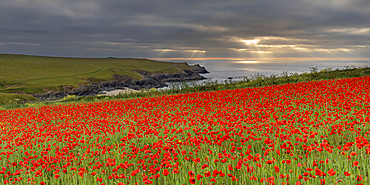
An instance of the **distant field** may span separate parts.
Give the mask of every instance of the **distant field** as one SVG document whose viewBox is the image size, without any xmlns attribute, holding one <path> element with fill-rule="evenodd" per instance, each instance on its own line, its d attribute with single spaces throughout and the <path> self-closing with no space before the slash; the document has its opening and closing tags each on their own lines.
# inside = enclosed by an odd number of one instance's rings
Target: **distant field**
<svg viewBox="0 0 370 185">
<path fill-rule="evenodd" d="M 185 63 L 178 63 L 162 62 L 145 59 L 131 59 L 109 58 L 77 58 L 55 57 L 49 57 L 22 55 L 0 54 L 0 93 L 20 93 L 29 94 L 42 93 L 49 90 L 55 90 L 59 89 L 64 85 L 71 85 L 75 87 L 82 84 L 89 84 L 85 81 L 99 82 L 113 80 L 113 76 L 114 74 L 130 76 L 136 79 L 143 78 L 134 70 L 144 70 L 153 73 L 161 73 L 165 72 L 170 73 L 176 73 L 180 68 L 187 69 L 190 67 Z M 2 96 L 5 94 L 0 94 Z"/>
</svg>

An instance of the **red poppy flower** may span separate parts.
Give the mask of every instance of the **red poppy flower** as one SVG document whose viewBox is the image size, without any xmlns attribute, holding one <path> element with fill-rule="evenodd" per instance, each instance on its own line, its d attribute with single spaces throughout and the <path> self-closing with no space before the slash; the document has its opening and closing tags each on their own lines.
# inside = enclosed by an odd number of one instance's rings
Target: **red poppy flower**
<svg viewBox="0 0 370 185">
<path fill-rule="evenodd" d="M 194 175 L 195 175 L 193 171 L 188 171 L 188 173 L 190 177 L 194 177 Z"/>
<path fill-rule="evenodd" d="M 353 164 L 353 166 L 358 166 L 359 162 L 358 161 L 354 161 Z"/>
<path fill-rule="evenodd" d="M 195 184 L 196 182 L 195 178 L 191 177 L 189 180 L 190 184 Z"/>
<path fill-rule="evenodd" d="M 165 176 L 168 176 L 169 174 L 169 173 L 168 169 L 164 169 L 162 174 Z"/>
<path fill-rule="evenodd" d="M 206 177 L 210 177 L 211 176 L 211 172 L 207 171 L 206 170 L 205 175 Z"/>
<path fill-rule="evenodd" d="M 333 169 L 329 169 L 328 173 L 330 177 L 331 176 L 334 176 L 336 173 Z"/>
</svg>

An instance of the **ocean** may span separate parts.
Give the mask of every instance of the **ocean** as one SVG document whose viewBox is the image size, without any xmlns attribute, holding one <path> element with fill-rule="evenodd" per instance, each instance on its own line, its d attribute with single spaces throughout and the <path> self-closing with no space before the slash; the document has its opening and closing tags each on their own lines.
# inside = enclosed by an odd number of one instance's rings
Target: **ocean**
<svg viewBox="0 0 370 185">
<path fill-rule="evenodd" d="M 250 77 L 256 74 L 260 74 L 268 76 L 274 74 L 279 75 L 283 72 L 292 73 L 297 73 L 310 72 L 310 67 L 318 67 L 318 70 L 329 68 L 336 69 L 342 69 L 350 67 L 359 67 L 370 66 L 370 59 L 324 59 L 272 59 L 262 60 L 167 60 L 173 62 L 187 62 L 189 65 L 198 64 L 206 68 L 210 73 L 204 74 L 200 74 L 210 80 L 215 81 L 222 82 L 230 77 L 236 79 L 239 77 Z"/>
</svg>

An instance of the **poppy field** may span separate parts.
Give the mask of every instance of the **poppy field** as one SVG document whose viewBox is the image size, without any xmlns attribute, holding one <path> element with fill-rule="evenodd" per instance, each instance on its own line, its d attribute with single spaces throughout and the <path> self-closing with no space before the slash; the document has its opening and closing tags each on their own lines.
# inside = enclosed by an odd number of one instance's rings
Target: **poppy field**
<svg viewBox="0 0 370 185">
<path fill-rule="evenodd" d="M 346 79 L 317 81 L 253 88 L 150 97 L 127 100 L 115 100 L 77 104 L 53 105 L 0 111 L 0 184 L 112 184 L 116 185 L 131 184 L 248 184 L 284 185 L 313 184 L 370 184 L 370 120 L 370 76 Z"/>
</svg>

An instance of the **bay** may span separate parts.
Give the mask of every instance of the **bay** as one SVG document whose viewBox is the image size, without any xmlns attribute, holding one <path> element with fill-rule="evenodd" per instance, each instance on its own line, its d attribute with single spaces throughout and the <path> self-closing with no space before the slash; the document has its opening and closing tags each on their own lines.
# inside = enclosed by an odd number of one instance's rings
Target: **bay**
<svg viewBox="0 0 370 185">
<path fill-rule="evenodd" d="M 284 71 L 288 73 L 297 73 L 310 72 L 310 67 L 316 67 L 320 70 L 331 68 L 334 70 L 337 69 L 342 69 L 354 67 L 359 67 L 370 66 L 370 60 L 364 59 L 357 60 L 355 59 L 342 59 L 338 60 L 322 59 L 264 59 L 260 60 L 168 60 L 171 62 L 186 62 L 190 65 L 198 64 L 206 68 L 210 73 L 204 74 L 200 74 L 212 81 L 216 80 L 221 82 L 228 79 L 230 77 L 234 79 L 236 78 L 245 76 L 250 77 L 257 74 L 267 75 L 268 76 L 272 74 L 280 75 Z"/>
</svg>

